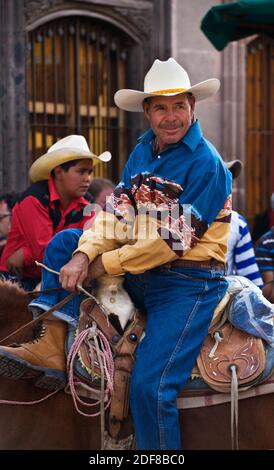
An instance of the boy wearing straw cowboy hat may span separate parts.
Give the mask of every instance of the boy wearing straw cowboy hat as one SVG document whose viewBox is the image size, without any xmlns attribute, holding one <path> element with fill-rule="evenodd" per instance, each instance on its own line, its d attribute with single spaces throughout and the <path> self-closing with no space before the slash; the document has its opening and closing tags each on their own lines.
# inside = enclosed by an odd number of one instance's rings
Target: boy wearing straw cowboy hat
<svg viewBox="0 0 274 470">
<path fill-rule="evenodd" d="M 11 230 L 0 260 L 0 269 L 6 278 L 17 277 L 22 286 L 28 290 L 32 290 L 39 281 L 41 276 L 40 269 L 36 267 L 35 261 L 42 261 L 46 246 L 55 233 L 68 228 L 77 228 L 82 229 L 90 216 L 83 216 L 83 211 L 89 202 L 86 197 L 93 169 L 93 161 L 106 161 L 110 158 L 108 151 L 98 157 L 91 152 L 84 137 L 80 135 L 70 135 L 58 141 L 48 149 L 47 153 L 36 160 L 30 168 L 29 173 L 32 184 L 21 196 L 13 211 Z"/>
<path fill-rule="evenodd" d="M 171 57 L 168 61 L 155 60 L 144 81 L 144 91 L 120 90 L 115 95 L 115 105 L 126 111 L 143 112 L 151 127 L 139 140 L 126 163 L 121 181 L 115 189 L 105 209 L 99 213 L 92 227 L 81 236 L 78 243 L 69 236 L 66 240 L 67 258 L 69 262 L 62 267 L 53 261 L 59 234 L 52 240 L 46 252 L 47 261 L 53 269 L 60 271 L 60 281 L 64 289 L 75 291 L 77 285 L 106 273 L 113 275 L 124 274 L 126 287 L 137 307 L 147 311 L 146 335 L 138 347 L 131 385 L 131 405 L 138 449 L 180 449 L 180 435 L 178 411 L 176 407 L 176 398 L 188 379 L 207 332 L 215 307 L 226 292 L 227 284 L 224 278 L 225 264 L 231 207 L 231 176 L 215 148 L 203 136 L 200 124 L 194 117 L 195 102 L 213 96 L 219 88 L 219 81 L 212 78 L 191 87 L 187 72 Z M 4 374 L 7 359 L 19 371 L 21 359 L 15 349 L 0 347 L 0 373 Z M 66 311 L 67 315 L 76 321 L 77 313 Z M 29 374 L 33 368 L 28 360 Z"/>
</svg>

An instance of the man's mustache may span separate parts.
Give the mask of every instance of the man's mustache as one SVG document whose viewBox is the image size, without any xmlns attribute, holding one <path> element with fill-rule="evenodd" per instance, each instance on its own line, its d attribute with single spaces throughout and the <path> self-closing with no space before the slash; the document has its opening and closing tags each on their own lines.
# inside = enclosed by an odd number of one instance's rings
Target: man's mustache
<svg viewBox="0 0 274 470">
<path fill-rule="evenodd" d="M 182 128 L 182 124 L 180 123 L 173 124 L 169 124 L 165 123 L 167 124 L 162 124 L 159 126 L 161 129 L 170 130 L 174 130 Z"/>
</svg>

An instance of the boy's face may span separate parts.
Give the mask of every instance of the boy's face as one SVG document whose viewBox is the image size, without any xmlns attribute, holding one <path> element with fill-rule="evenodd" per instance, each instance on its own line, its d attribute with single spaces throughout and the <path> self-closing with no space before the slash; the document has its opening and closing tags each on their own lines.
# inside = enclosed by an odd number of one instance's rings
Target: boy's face
<svg viewBox="0 0 274 470">
<path fill-rule="evenodd" d="M 92 160 L 88 159 L 83 159 L 78 162 L 73 166 L 72 166 L 66 171 L 60 167 L 56 167 L 55 172 L 55 179 L 57 184 L 57 188 L 61 191 L 63 195 L 67 198 L 81 197 L 86 193 L 89 187 L 91 180 L 93 169 L 93 164 Z"/>
</svg>

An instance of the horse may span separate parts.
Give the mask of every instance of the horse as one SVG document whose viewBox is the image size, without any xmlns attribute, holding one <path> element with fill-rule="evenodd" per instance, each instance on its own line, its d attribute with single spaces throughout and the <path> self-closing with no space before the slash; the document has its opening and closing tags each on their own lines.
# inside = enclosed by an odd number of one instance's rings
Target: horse
<svg viewBox="0 0 274 470">
<path fill-rule="evenodd" d="M 99 417 L 95 418 L 88 418 L 78 414 L 75 410 L 71 396 L 63 391 L 59 391 L 48 399 L 38 404 L 32 405 L 11 405 L 0 403 L 1 409 L 0 432 L 0 450 L 100 450 L 100 437 L 101 433 Z M 224 404 L 186 409 L 179 409 L 182 432 L 182 449 L 187 450 L 227 450 L 231 449 L 230 424 L 230 402 Z M 274 393 L 244 399 L 239 401 L 239 447 L 244 450 L 263 449 L 274 449 Z M 27 307 L 30 298 L 28 294 L 16 285 L 5 281 L 0 281 L 0 323 L 1 339 L 32 319 Z M 34 387 L 31 383 L 21 380 L 16 381 L 0 376 L 0 400 L 10 400 L 28 402 L 40 399 L 45 395 L 45 391 Z M 12 338 L 12 343 L 26 341 L 33 333 L 23 331 Z"/>
<path fill-rule="evenodd" d="M 18 405 L 0 404 L 1 409 L 0 432 L 0 450 L 79 450 L 100 449 L 100 422 L 99 418 L 84 417 L 76 412 L 71 396 L 63 391 L 59 391 L 43 402 L 36 404 L 24 404 Z M 0 281 L 0 335 L 2 339 L 20 327 L 32 320 L 31 314 L 27 307 L 31 296 L 17 285 L 7 281 Z M 16 381 L 0 376 L 0 400 L 7 400 L 17 402 L 32 402 L 42 398 L 49 392 L 35 387 L 27 381 L 20 380 Z M 32 339 L 33 332 L 24 331 L 12 337 L 10 343 L 21 343 Z"/>
</svg>

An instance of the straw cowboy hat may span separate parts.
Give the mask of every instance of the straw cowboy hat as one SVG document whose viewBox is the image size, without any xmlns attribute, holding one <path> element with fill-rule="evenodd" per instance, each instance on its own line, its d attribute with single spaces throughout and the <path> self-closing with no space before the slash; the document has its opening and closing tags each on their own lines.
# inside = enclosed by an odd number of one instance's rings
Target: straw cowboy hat
<svg viewBox="0 0 274 470">
<path fill-rule="evenodd" d="M 217 78 L 212 78 L 192 86 L 187 72 L 172 58 L 170 58 L 166 61 L 161 61 L 156 59 L 144 79 L 144 92 L 128 89 L 122 89 L 116 92 L 114 96 L 114 100 L 117 106 L 122 109 L 128 111 L 140 112 L 143 111 L 143 103 L 144 99 L 158 95 L 165 96 L 171 96 L 185 92 L 192 93 L 195 97 L 197 102 L 209 98 L 217 92 L 220 86 L 220 82 Z"/>
<path fill-rule="evenodd" d="M 241 172 L 242 168 L 242 162 L 239 160 L 232 160 L 234 161 L 225 162 L 226 167 L 229 169 L 232 174 L 232 178 L 234 179 L 238 177 Z"/>
<path fill-rule="evenodd" d="M 52 170 L 56 167 L 62 164 L 73 160 L 92 159 L 95 165 L 98 161 L 107 162 L 112 158 L 110 152 L 106 151 L 98 156 L 91 152 L 88 146 L 86 139 L 80 135 L 70 135 L 58 141 L 49 148 L 46 154 L 43 155 L 32 164 L 29 171 L 29 175 L 32 182 L 35 182 L 48 179 Z"/>
</svg>

